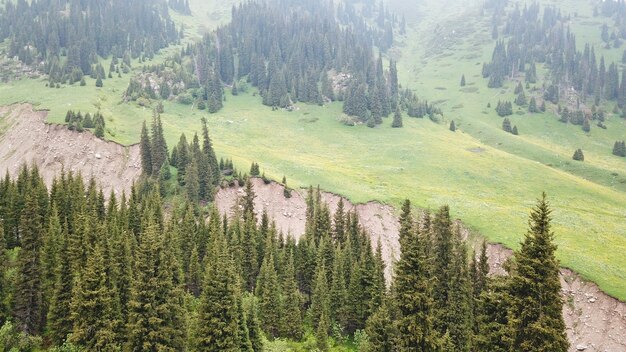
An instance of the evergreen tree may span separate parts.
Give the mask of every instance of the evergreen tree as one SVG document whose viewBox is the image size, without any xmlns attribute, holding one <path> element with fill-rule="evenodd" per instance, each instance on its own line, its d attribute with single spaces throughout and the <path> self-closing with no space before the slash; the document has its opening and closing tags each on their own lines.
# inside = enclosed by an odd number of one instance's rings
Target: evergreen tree
<svg viewBox="0 0 626 352">
<path fill-rule="evenodd" d="M 6 303 L 7 297 L 7 292 L 9 284 L 7 281 L 6 274 L 8 267 L 9 260 L 6 251 L 7 246 L 6 245 L 3 222 L 0 222 L 0 262 L 5 264 L 0 266 L 0 325 L 4 325 L 8 317 L 9 319 L 9 314 Z"/>
<path fill-rule="evenodd" d="M 511 133 L 514 135 L 518 135 L 519 133 L 516 125 L 512 127 Z"/>
<path fill-rule="evenodd" d="M 396 338 L 397 334 L 393 320 L 391 310 L 390 303 L 385 302 L 371 315 L 367 321 L 365 330 L 368 337 L 368 343 L 365 352 L 390 352 L 394 351 L 394 339 Z"/>
<path fill-rule="evenodd" d="M 529 104 L 529 106 L 528 111 L 531 113 L 535 113 L 539 112 L 536 101 L 535 97 L 531 97 Z"/>
<path fill-rule="evenodd" d="M 464 75 L 463 74 L 461 78 L 460 85 L 461 87 L 465 87 L 466 83 L 466 80 Z"/>
<path fill-rule="evenodd" d="M 151 150 L 152 148 L 152 144 L 146 128 L 146 123 L 144 120 L 142 127 L 140 141 L 140 145 L 142 165 L 142 170 L 145 175 L 151 175 L 152 171 L 152 154 Z"/>
<path fill-rule="evenodd" d="M 576 161 L 584 161 L 584 155 L 582 150 L 581 149 L 577 149 L 574 154 L 572 158 Z"/>
<path fill-rule="evenodd" d="M 282 290 L 284 297 L 282 301 L 283 306 L 282 308 L 283 314 L 281 335 L 294 340 L 300 340 L 304 334 L 302 323 L 302 313 L 300 308 L 301 302 L 301 295 L 298 289 L 296 280 L 295 279 L 295 271 L 292 253 L 289 252 L 284 273 L 284 277 L 282 286 Z"/>
<path fill-rule="evenodd" d="M 454 120 L 452 120 L 449 127 L 450 131 L 455 132 L 456 130 L 456 126 Z"/>
<path fill-rule="evenodd" d="M 239 351 L 240 346 L 238 301 L 240 293 L 239 282 L 227 244 L 221 233 L 216 233 L 214 238 L 212 252 L 208 258 L 203 290 L 200 299 L 195 346 L 198 350 L 209 351 Z"/>
<path fill-rule="evenodd" d="M 313 324 L 316 329 L 321 325 L 321 321 L 323 316 L 327 319 L 330 319 L 330 306 L 328 286 L 328 282 L 324 263 L 323 262 L 316 268 L 316 272 L 311 300 L 310 314 Z M 329 325 L 325 328 L 328 329 Z"/>
<path fill-rule="evenodd" d="M 590 132 L 591 128 L 591 127 L 589 119 L 585 118 L 583 123 L 582 128 L 584 132 Z"/>
<path fill-rule="evenodd" d="M 502 125 L 502 129 L 506 132 L 507 132 L 511 133 L 512 131 L 511 122 L 508 118 L 504 118 Z"/>
<path fill-rule="evenodd" d="M 403 127 L 402 116 L 402 114 L 399 106 L 397 106 L 393 117 L 392 127 L 394 128 L 398 128 Z"/>
<path fill-rule="evenodd" d="M 256 287 L 256 295 L 259 300 L 259 306 L 260 320 L 263 325 L 265 332 L 270 339 L 279 336 L 282 316 L 280 300 L 281 293 L 280 287 L 278 284 L 278 277 L 274 265 L 274 258 L 270 253 L 265 259 L 261 268 Z"/>
<path fill-rule="evenodd" d="M 71 270 L 69 256 L 67 255 L 68 249 L 68 242 L 66 236 L 62 235 L 59 239 L 59 248 L 55 273 L 56 278 L 52 295 L 50 301 L 50 306 L 47 318 L 47 333 L 54 345 L 61 345 L 72 330 L 72 321 L 70 305 L 72 300 L 73 284 L 73 274 Z"/>
<path fill-rule="evenodd" d="M 120 347 L 118 343 L 119 339 L 115 332 L 115 325 L 120 323 L 115 318 L 113 312 L 113 293 L 107 286 L 107 275 L 105 271 L 105 262 L 102 246 L 98 242 L 87 259 L 87 264 L 78 277 L 73 291 L 71 303 L 71 316 L 73 323 L 72 333 L 69 342 L 83 346 L 90 350 L 101 350 L 109 348 L 115 349 Z"/>
<path fill-rule="evenodd" d="M 159 171 L 166 160 L 168 155 L 168 150 L 164 135 L 160 114 L 155 111 L 154 113 L 152 125 L 151 154 L 152 168 L 151 175 L 158 176 Z"/>
<path fill-rule="evenodd" d="M 419 238 L 412 218 L 410 201 L 406 200 L 403 206 L 400 221 L 400 235 L 401 256 L 396 266 L 393 286 L 395 290 L 395 300 L 400 317 L 394 321 L 398 332 L 395 343 L 397 348 L 402 350 L 431 351 L 438 351 L 438 343 L 433 324 L 433 305 L 431 284 L 426 272 L 427 260 L 424 251 L 424 245 L 419 242 Z"/>
<path fill-rule="evenodd" d="M 191 162 L 185 169 L 185 183 L 186 193 L 188 198 L 190 202 L 195 203 L 199 202 L 200 190 L 200 185 L 198 171 L 198 166 L 196 160 L 196 158 L 192 157 Z"/>
<path fill-rule="evenodd" d="M 42 227 L 42 211 L 33 190 L 30 187 L 25 190 L 24 207 L 20 218 L 19 227 L 21 249 L 18 256 L 18 274 L 15 292 L 15 315 L 19 324 L 19 328 L 25 333 L 33 335 L 39 332 L 42 319 L 42 276 L 41 260 L 42 236 L 43 232 Z"/>
<path fill-rule="evenodd" d="M 528 351 L 567 351 L 569 347 L 562 314 L 563 302 L 560 294 L 559 263 L 555 255 L 557 247 L 554 243 L 554 234 L 551 229 L 551 215 L 552 211 L 544 193 L 531 213 L 529 221 L 529 229 L 519 250 L 514 253 L 515 259 L 515 266 L 510 279 L 511 308 L 510 313 L 512 330 L 514 335 L 512 349 Z"/>
</svg>

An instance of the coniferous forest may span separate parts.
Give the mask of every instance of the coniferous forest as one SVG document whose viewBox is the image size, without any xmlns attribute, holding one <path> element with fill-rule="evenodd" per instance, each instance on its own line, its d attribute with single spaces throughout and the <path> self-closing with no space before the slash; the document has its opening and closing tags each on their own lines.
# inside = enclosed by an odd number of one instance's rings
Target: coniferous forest
<svg viewBox="0 0 626 352">
<path fill-rule="evenodd" d="M 305 349 L 325 351 L 342 341 L 353 341 L 361 351 L 492 351 L 533 350 L 568 351 L 563 318 L 556 247 L 550 224 L 552 211 L 544 194 L 531 212 L 528 231 L 520 249 L 507 265 L 508 277 L 490 276 L 485 242 L 477 253 L 465 243 L 460 225 L 452 220 L 448 205 L 433 213 L 416 211 L 407 199 L 401 208 L 399 237 L 401 254 L 387 278 L 381 243 L 374 243 L 355 212 L 347 211 L 341 199 L 334 214 L 322 200 L 320 189 L 307 188 L 305 232 L 297 239 L 278 231 L 272 218 L 253 205 L 256 197 L 251 178 L 233 168 L 232 161 L 217 158 L 204 119 L 202 125 L 202 143 L 196 133 L 190 144 L 183 133 L 170 153 L 159 113 L 155 110 L 150 130 L 144 121 L 140 146 L 144 177 L 126 194 L 105 196 L 93 178 L 86 185 L 81 174 L 61 173 L 48 189 L 37 168 L 24 166 L 16 180 L 6 176 L 0 183 L 0 253 L 3 265 L 0 269 L 0 341 L 6 349 L 31 350 L 45 347 L 55 351 L 263 351 L 265 342 L 276 340 L 303 341 Z M 232 218 L 220 214 L 215 207 L 199 207 L 200 201 L 211 201 L 217 185 L 229 187 L 234 183 L 245 189 Z M 166 197 L 182 191 L 184 203 L 172 206 Z M 249 174 L 259 175 L 259 164 L 253 163 Z M 81 115 L 69 112 L 70 120 Z"/>
</svg>

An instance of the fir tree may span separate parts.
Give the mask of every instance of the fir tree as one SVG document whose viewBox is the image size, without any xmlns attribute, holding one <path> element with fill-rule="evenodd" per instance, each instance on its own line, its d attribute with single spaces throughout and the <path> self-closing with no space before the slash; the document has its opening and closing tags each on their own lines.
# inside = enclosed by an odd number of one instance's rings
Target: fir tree
<svg viewBox="0 0 626 352">
<path fill-rule="evenodd" d="M 455 132 L 456 130 L 456 126 L 454 121 L 453 119 L 450 123 L 449 129 L 451 130 L 449 131 Z"/>
<path fill-rule="evenodd" d="M 406 200 L 403 206 L 400 221 L 400 238 L 401 254 L 400 259 L 396 265 L 395 274 L 393 285 L 395 290 L 395 300 L 400 317 L 394 321 L 397 328 L 396 347 L 402 350 L 431 351 L 438 351 L 438 343 L 433 324 L 433 305 L 431 284 L 426 271 L 427 259 L 424 253 L 424 245 L 420 243 L 412 218 L 410 201 Z"/>
<path fill-rule="evenodd" d="M 146 127 L 146 123 L 144 120 L 142 127 L 140 141 L 140 145 L 142 165 L 142 170 L 145 175 L 151 175 L 152 171 L 152 157 L 151 146 L 152 144 Z"/>
<path fill-rule="evenodd" d="M 310 314 L 314 327 L 318 328 L 324 315 L 326 319 L 329 319 L 330 313 L 330 303 L 329 298 L 328 283 L 325 266 L 324 266 L 323 262 L 316 268 L 316 272 L 311 300 Z"/>
<path fill-rule="evenodd" d="M 300 307 L 302 299 L 295 279 L 295 271 L 292 253 L 289 252 L 287 259 L 282 286 L 283 298 L 282 302 L 283 306 L 282 308 L 283 314 L 281 335 L 294 340 L 300 340 L 304 334 L 302 323 L 302 313 Z"/>
<path fill-rule="evenodd" d="M 78 277 L 73 291 L 71 303 L 71 316 L 73 323 L 72 333 L 69 342 L 83 346 L 90 350 L 102 350 L 108 348 L 119 348 L 118 337 L 115 332 L 115 324 L 120 323 L 115 320 L 113 313 L 113 293 L 107 286 L 107 275 L 105 271 L 105 262 L 102 246 L 98 242 L 87 260 L 87 264 Z"/>
<path fill-rule="evenodd" d="M 260 320 L 263 325 L 265 332 L 270 339 L 277 337 L 280 331 L 282 315 L 280 301 L 281 292 L 276 271 L 274 267 L 274 258 L 270 253 L 265 259 L 261 268 L 256 287 L 256 295 L 259 300 L 259 306 Z"/>
<path fill-rule="evenodd" d="M 521 245 L 521 249 L 515 252 L 515 268 L 511 274 L 510 285 L 511 300 L 510 323 L 514 332 L 512 350 L 537 351 L 567 351 L 569 347 L 562 314 L 563 302 L 560 294 L 559 263 L 555 255 L 557 247 L 554 243 L 554 234 L 551 228 L 551 215 L 552 211 L 544 193 L 531 213 L 529 221 L 529 229 Z"/>
<path fill-rule="evenodd" d="M 584 155 L 582 150 L 581 149 L 577 149 L 573 155 L 573 160 L 578 161 L 584 161 Z"/>
<path fill-rule="evenodd" d="M 512 131 L 511 122 L 508 118 L 504 118 L 502 125 L 502 129 L 506 132 L 511 133 Z"/>
<path fill-rule="evenodd" d="M 393 117 L 392 127 L 394 128 L 398 128 L 403 127 L 402 114 L 399 106 L 397 106 Z"/>
<path fill-rule="evenodd" d="M 42 236 L 43 232 L 42 227 L 42 222 L 41 209 L 35 194 L 30 186 L 25 192 L 24 207 L 20 219 L 19 226 L 21 249 L 18 256 L 18 275 L 15 293 L 15 315 L 19 324 L 18 326 L 23 332 L 34 335 L 40 331 L 40 327 L 42 311 L 42 276 L 41 260 Z"/>
<path fill-rule="evenodd" d="M 460 85 L 461 87 L 465 87 L 466 83 L 466 80 L 464 75 L 463 74 L 461 78 Z"/>
<path fill-rule="evenodd" d="M 222 235 L 217 233 L 213 241 L 213 249 L 207 264 L 203 290 L 200 299 L 195 346 L 198 350 L 209 351 L 239 351 L 239 329 L 238 298 L 240 294 L 238 278 L 225 240 Z"/>
</svg>

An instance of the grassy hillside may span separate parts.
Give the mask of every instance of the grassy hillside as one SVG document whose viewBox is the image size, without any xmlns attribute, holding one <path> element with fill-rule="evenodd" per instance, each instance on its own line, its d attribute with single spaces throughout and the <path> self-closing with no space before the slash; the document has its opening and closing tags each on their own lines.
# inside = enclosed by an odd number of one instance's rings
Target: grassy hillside
<svg viewBox="0 0 626 352">
<path fill-rule="evenodd" d="M 322 188 L 345 195 L 358 203 L 375 199 L 398 206 L 404 198 L 410 198 L 419 206 L 432 209 L 449 203 L 455 215 L 491 240 L 516 248 L 525 231 L 528 210 L 543 190 L 548 193 L 555 209 L 554 221 L 561 262 L 596 282 L 609 294 L 626 301 L 626 259 L 622 254 L 626 249 L 626 161 L 610 155 L 613 142 L 626 136 L 624 120 L 610 116 L 607 130 L 595 128 L 587 135 L 578 126 L 562 125 L 552 113 L 515 115 L 511 119 L 520 129 L 520 136 L 513 136 L 500 130 L 502 121 L 487 104 L 495 105 L 498 99 L 513 100 L 512 85 L 504 89 L 489 90 L 480 74 L 481 64 L 490 57 L 493 46 L 487 24 L 489 17 L 479 18 L 476 6 L 460 0 L 428 1 L 419 6 L 396 0 L 389 0 L 392 6 L 400 6 L 411 22 L 410 32 L 391 53 L 399 59 L 400 82 L 442 107 L 447 121 L 440 125 L 425 119 L 404 118 L 405 128 L 392 130 L 389 118 L 377 129 L 343 126 L 336 120 L 342 111 L 339 103 L 323 107 L 300 104 L 295 112 L 274 111 L 259 104 L 261 99 L 250 91 L 235 98 L 228 93 L 224 109 L 213 116 L 187 106 L 166 102 L 163 117 L 169 145 L 173 145 L 181 132 L 191 134 L 199 129 L 199 117 L 208 116 L 210 129 L 218 154 L 231 157 L 242 168 L 247 168 L 251 161 L 257 161 L 269 176 L 280 178 L 285 174 L 291 187 L 319 184 Z M 150 109 L 122 102 L 121 96 L 128 83 L 129 75 L 105 80 L 103 88 L 97 89 L 93 80 L 87 79 L 87 87 L 70 86 L 57 89 L 45 88 L 43 80 L 26 80 L 0 85 L 0 105 L 27 100 L 44 109 L 50 109 L 50 122 L 61 122 L 68 109 L 87 111 L 101 110 L 107 118 L 108 138 L 127 144 L 137 142 L 141 123 L 152 116 Z M 188 33 L 201 33 L 230 15 L 230 2 L 202 1 L 192 1 L 193 17 L 174 15 L 177 20 L 188 24 Z M 575 0 L 581 10 L 574 27 L 580 39 L 599 41 L 599 19 L 583 18 L 592 10 L 586 1 Z M 586 161 L 582 163 L 571 161 L 575 148 L 584 149 Z M 455 133 L 448 131 L 447 124 L 453 118 L 460 129 Z M 611 49 L 604 54 L 618 59 L 621 49 Z M 458 85 L 463 73 L 469 84 L 463 89 Z"/>
</svg>

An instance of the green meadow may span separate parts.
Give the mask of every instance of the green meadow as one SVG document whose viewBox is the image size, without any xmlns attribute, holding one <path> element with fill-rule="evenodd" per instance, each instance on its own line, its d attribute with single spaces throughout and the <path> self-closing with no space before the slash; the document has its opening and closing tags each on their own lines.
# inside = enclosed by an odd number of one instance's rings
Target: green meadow
<svg viewBox="0 0 626 352">
<path fill-rule="evenodd" d="M 212 116 L 189 105 L 166 102 L 162 117 L 169 146 L 173 146 L 183 131 L 189 137 L 200 128 L 200 117 L 207 117 L 212 138 L 219 156 L 231 158 L 245 171 L 253 160 L 259 162 L 266 175 L 278 179 L 285 175 L 291 188 L 319 184 L 321 188 L 344 195 L 357 202 L 376 200 L 395 206 L 407 197 L 417 206 L 433 210 L 444 204 L 450 205 L 453 215 L 490 240 L 516 249 L 525 231 L 529 210 L 543 191 L 547 192 L 554 209 L 554 225 L 561 263 L 596 283 L 611 295 L 626 301 L 626 181 L 626 159 L 611 156 L 613 141 L 626 138 L 626 121 L 610 114 L 606 131 L 593 126 L 590 133 L 584 133 L 580 127 L 560 123 L 551 111 L 541 114 L 516 113 L 510 118 L 521 134 L 516 137 L 501 130 L 502 119 L 493 110 L 498 100 L 513 100 L 513 83 L 502 89 L 489 89 L 480 74 L 482 63 L 490 58 L 493 45 L 490 34 L 489 16 L 479 17 L 478 5 L 458 0 L 425 2 L 414 7 L 398 0 L 390 0 L 390 5 L 407 14 L 411 30 L 389 54 L 399 59 L 400 82 L 443 109 L 444 121 L 438 124 L 426 119 L 404 118 L 404 128 L 392 130 L 390 117 L 378 128 L 371 129 L 364 126 L 348 127 L 340 123 L 341 105 L 336 103 L 321 107 L 299 104 L 294 112 L 274 111 L 262 105 L 253 89 L 233 97 L 227 88 L 225 108 Z M 23 80 L 0 85 L 0 105 L 30 101 L 39 109 L 49 109 L 49 122 L 61 123 L 67 110 L 102 111 L 107 121 L 107 138 L 125 144 L 137 143 L 142 122 L 151 119 L 151 109 L 122 101 L 130 75 L 121 78 L 105 79 L 103 88 L 96 88 L 94 80 L 87 79 L 87 87 L 45 88 L 45 80 Z M 219 24 L 230 15 L 230 2 L 209 2 L 193 1 L 194 17 L 174 16 L 177 21 L 186 21 L 188 33 L 200 33 Z M 600 42 L 599 27 L 604 19 L 592 17 L 589 2 L 576 0 L 575 5 L 581 9 L 571 23 L 580 40 Z M 598 42 L 595 54 L 603 53 L 608 61 L 621 59 L 622 49 L 601 49 Z M 583 148 L 585 163 L 575 162 L 571 157 L 576 148 Z M 449 120 L 454 120 L 459 128 L 455 133 L 448 130 Z M 462 89 L 458 83 L 464 73 L 469 84 Z"/>
</svg>

